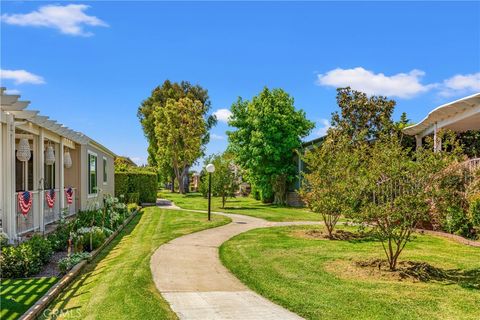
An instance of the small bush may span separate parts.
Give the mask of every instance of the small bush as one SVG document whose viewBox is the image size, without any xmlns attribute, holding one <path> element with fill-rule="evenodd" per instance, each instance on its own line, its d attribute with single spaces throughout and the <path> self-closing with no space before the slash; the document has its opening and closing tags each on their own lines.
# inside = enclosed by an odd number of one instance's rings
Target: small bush
<svg viewBox="0 0 480 320">
<path fill-rule="evenodd" d="M 480 195 L 479 197 L 471 201 L 471 202 L 469 206 L 469 210 L 470 218 L 474 226 L 479 227 L 480 227 Z"/>
<path fill-rule="evenodd" d="M 58 266 L 59 270 L 63 273 L 65 273 L 71 269 L 80 262 L 85 259 L 88 259 L 90 256 L 90 254 L 86 252 L 82 252 L 80 253 L 75 253 L 73 254 L 69 257 L 64 258 L 59 261 Z"/>
<path fill-rule="evenodd" d="M 47 239 L 50 243 L 53 250 L 58 252 L 59 251 L 63 251 L 67 249 L 68 245 L 68 240 L 70 235 L 70 231 L 72 227 L 71 225 L 62 225 L 64 226 L 59 226 L 54 232 L 50 233 L 47 237 Z"/>
<path fill-rule="evenodd" d="M 11 246 L 3 247 L 0 258 L 1 270 L 1 278 L 12 278 L 27 277 L 37 273 L 40 271 L 42 264 L 39 253 L 34 251 L 32 247 L 27 241 L 17 246 Z"/>
<path fill-rule="evenodd" d="M 44 238 L 43 236 L 39 235 L 34 235 L 30 240 L 29 238 L 28 243 L 32 248 L 33 252 L 38 253 L 39 255 L 39 259 L 42 265 L 48 263 L 53 253 L 53 249 L 50 241 Z"/>
<path fill-rule="evenodd" d="M 137 204 L 138 203 L 129 203 L 127 206 L 128 213 L 132 213 L 140 208 Z"/>
<path fill-rule="evenodd" d="M 1 233 L 0 234 L 0 249 L 9 245 L 8 237 L 5 234 Z"/>
<path fill-rule="evenodd" d="M 462 209 L 456 206 L 448 207 L 446 214 L 443 227 L 447 232 L 458 235 L 467 237 L 471 237 L 472 225 L 471 223 Z"/>
<path fill-rule="evenodd" d="M 92 251 L 96 249 L 102 245 L 106 238 L 106 236 L 102 228 L 96 227 L 95 226 L 90 228 L 82 228 L 77 231 L 77 240 L 81 243 L 82 247 L 88 251 Z"/>
<path fill-rule="evenodd" d="M 126 202 L 127 203 L 133 203 L 137 204 L 139 203 L 140 195 L 138 192 L 134 192 L 132 193 L 127 193 L 126 198 L 125 196 Z"/>
</svg>

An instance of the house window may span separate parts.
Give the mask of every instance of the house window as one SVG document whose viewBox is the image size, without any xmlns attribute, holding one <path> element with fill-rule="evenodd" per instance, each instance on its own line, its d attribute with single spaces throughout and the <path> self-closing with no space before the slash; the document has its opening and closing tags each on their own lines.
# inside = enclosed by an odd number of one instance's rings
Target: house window
<svg viewBox="0 0 480 320">
<path fill-rule="evenodd" d="M 34 191 L 33 178 L 34 169 L 33 165 L 34 157 L 33 152 L 30 159 L 26 164 L 19 160 L 15 156 L 15 174 L 16 182 L 15 184 L 16 192 L 29 190 L 30 191 Z"/>
<path fill-rule="evenodd" d="M 44 189 L 46 190 L 55 189 L 55 163 L 52 165 L 50 165 L 44 164 Z"/>
<path fill-rule="evenodd" d="M 104 156 L 103 158 L 103 183 L 106 184 L 107 184 L 108 179 L 107 172 L 107 160 Z"/>
<path fill-rule="evenodd" d="M 97 192 L 97 157 L 94 153 L 89 153 L 88 156 L 88 194 L 96 194 Z"/>
</svg>

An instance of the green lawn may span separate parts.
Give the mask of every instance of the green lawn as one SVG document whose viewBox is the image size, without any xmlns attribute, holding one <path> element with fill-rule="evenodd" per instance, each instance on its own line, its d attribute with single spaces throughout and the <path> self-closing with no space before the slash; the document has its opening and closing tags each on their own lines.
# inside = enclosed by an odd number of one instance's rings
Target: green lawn
<svg viewBox="0 0 480 320">
<path fill-rule="evenodd" d="M 308 319 L 471 319 L 480 320 L 480 248 L 471 247 L 438 237 L 420 235 L 412 242 L 408 244 L 400 258 L 404 260 L 427 262 L 433 266 L 447 270 L 449 274 L 457 274 L 456 278 L 449 281 L 414 282 L 410 280 L 401 281 L 389 278 L 390 272 L 386 272 L 387 278 L 362 274 L 354 267 L 350 268 L 352 261 L 373 258 L 384 258 L 380 243 L 375 241 L 365 241 L 361 242 L 321 240 L 302 236 L 305 230 L 323 227 L 285 227 L 253 230 L 235 237 L 222 245 L 220 252 L 223 263 L 240 279 L 258 293 Z"/>
<path fill-rule="evenodd" d="M 298 208 L 277 206 L 263 203 L 250 197 L 244 197 L 228 198 L 225 208 L 221 208 L 221 198 L 217 197 L 212 197 L 212 211 L 221 211 L 227 213 L 234 213 L 257 217 L 272 221 L 317 221 L 321 219 L 320 215 L 309 211 L 303 208 Z M 201 210 L 208 210 L 208 201 L 200 193 L 191 193 L 184 195 L 167 191 L 162 191 L 158 193 L 158 197 L 172 200 L 178 206 L 184 209 Z"/>
<path fill-rule="evenodd" d="M 1 280 L 0 291 L 0 319 L 7 320 L 16 319 L 25 312 L 41 297 L 59 280 L 55 277 L 44 277 L 42 278 L 20 279 L 7 279 Z"/>
<path fill-rule="evenodd" d="M 150 257 L 160 245 L 182 235 L 228 223 L 231 219 L 214 215 L 211 222 L 207 222 L 205 214 L 168 210 L 152 207 L 144 209 L 96 259 L 88 265 L 82 274 L 51 305 L 52 315 L 60 315 L 60 318 L 75 319 L 177 319 L 175 315 L 155 287 L 150 270 Z"/>
</svg>

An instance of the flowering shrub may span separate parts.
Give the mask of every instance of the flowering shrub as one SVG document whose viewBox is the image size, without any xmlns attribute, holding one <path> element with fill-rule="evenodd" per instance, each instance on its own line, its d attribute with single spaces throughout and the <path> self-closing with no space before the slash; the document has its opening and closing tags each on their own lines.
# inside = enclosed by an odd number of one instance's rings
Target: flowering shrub
<svg viewBox="0 0 480 320">
<path fill-rule="evenodd" d="M 71 269 L 77 264 L 81 261 L 89 258 L 90 254 L 86 252 L 83 252 L 79 253 L 75 253 L 69 257 L 64 258 L 60 260 L 58 264 L 60 272 L 65 273 Z"/>
<path fill-rule="evenodd" d="M 75 219 L 67 221 L 62 214 L 56 230 L 48 235 L 46 239 L 43 236 L 35 235 L 30 239 L 16 246 L 9 246 L 7 240 L 2 237 L 0 262 L 1 264 L 1 278 L 27 277 L 38 273 L 41 269 L 50 259 L 54 251 L 63 251 L 67 249 L 70 240 L 71 240 L 75 254 L 68 258 L 63 259 L 59 264 L 59 268 L 64 272 L 68 270 L 74 265 L 90 254 L 81 251 L 91 251 L 96 249 L 104 243 L 107 237 L 111 235 L 124 221 L 131 212 L 124 203 L 121 202 L 116 198 L 106 195 L 103 201 L 104 205 L 101 209 L 98 201 L 93 202 L 89 210 L 78 213 Z"/>
</svg>

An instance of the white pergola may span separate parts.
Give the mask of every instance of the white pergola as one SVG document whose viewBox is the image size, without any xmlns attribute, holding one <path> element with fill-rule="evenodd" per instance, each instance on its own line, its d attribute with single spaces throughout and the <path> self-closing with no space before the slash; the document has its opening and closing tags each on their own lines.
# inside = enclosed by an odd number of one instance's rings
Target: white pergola
<svg viewBox="0 0 480 320">
<path fill-rule="evenodd" d="M 440 106 L 431 111 L 422 121 L 417 124 L 407 127 L 403 131 L 404 133 L 416 137 L 417 147 L 422 146 L 422 139 L 426 136 L 433 134 L 434 136 L 434 151 L 441 151 L 441 141 L 437 136 L 437 132 L 442 129 L 446 129 L 458 132 L 464 132 L 470 130 L 480 130 L 480 93 L 477 93 Z"/>
<path fill-rule="evenodd" d="M 43 180 L 44 174 L 43 170 L 44 156 L 44 141 L 47 139 L 58 143 L 62 152 L 59 152 L 59 162 L 63 164 L 63 148 L 68 147 L 74 149 L 76 145 L 86 145 L 92 141 L 89 137 L 79 132 L 70 129 L 46 116 L 40 115 L 38 111 L 26 109 L 30 103 L 29 101 L 21 101 L 19 95 L 9 94 L 6 93 L 6 88 L 2 87 L 0 89 L 0 219 L 4 225 L 0 226 L 0 231 L 9 230 L 11 232 L 16 229 L 16 224 L 13 212 L 16 212 L 16 203 L 14 198 L 15 190 L 15 139 L 20 136 L 28 136 L 31 140 L 35 135 L 38 142 L 35 151 L 38 155 L 37 162 L 39 175 Z M 64 190 L 63 176 L 64 178 L 64 167 L 62 164 L 59 168 L 60 190 Z M 39 200 L 39 211 L 43 214 L 43 201 Z M 28 134 L 19 134 L 15 132 L 17 128 Z M 59 200 L 61 208 L 63 206 L 63 195 Z"/>
</svg>

